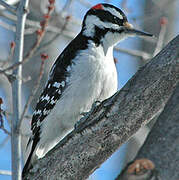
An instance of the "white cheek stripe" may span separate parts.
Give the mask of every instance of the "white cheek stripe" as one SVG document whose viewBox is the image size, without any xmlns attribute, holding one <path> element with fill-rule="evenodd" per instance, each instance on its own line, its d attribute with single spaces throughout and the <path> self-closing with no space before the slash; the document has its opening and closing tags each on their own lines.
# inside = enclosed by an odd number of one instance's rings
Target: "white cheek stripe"
<svg viewBox="0 0 179 180">
<path fill-rule="evenodd" d="M 95 25 L 101 28 L 101 29 L 108 28 L 115 29 L 119 29 L 119 26 L 116 24 L 111 23 L 107 22 L 104 22 L 102 21 L 97 17 L 93 15 L 89 15 L 89 17 L 88 15 L 85 22 L 85 26 L 86 28 L 83 33 L 83 34 L 89 37 L 93 37 L 94 33 L 94 27 Z"/>
<path fill-rule="evenodd" d="M 118 11 L 113 8 L 107 7 L 109 8 L 103 7 L 103 9 L 109 12 L 115 16 L 119 17 L 118 18 L 122 20 L 123 18 L 123 17 Z"/>
</svg>

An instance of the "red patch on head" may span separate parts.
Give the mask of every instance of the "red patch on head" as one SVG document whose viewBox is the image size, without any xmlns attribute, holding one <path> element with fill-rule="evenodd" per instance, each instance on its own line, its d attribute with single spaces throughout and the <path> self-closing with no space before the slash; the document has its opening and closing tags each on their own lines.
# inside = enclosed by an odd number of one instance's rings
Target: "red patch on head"
<svg viewBox="0 0 179 180">
<path fill-rule="evenodd" d="M 103 4 L 98 4 L 94 6 L 90 9 L 98 10 L 96 9 L 99 9 L 103 10 L 104 9 L 102 5 Z"/>
</svg>

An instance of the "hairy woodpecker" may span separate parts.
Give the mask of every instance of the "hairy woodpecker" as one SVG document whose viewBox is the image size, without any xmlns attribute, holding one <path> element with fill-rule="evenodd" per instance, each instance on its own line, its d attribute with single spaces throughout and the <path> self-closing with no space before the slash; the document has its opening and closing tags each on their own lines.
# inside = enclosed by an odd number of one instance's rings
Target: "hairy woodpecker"
<svg viewBox="0 0 179 180">
<path fill-rule="evenodd" d="M 135 29 L 129 24 L 125 15 L 120 9 L 109 4 L 98 4 L 91 8 L 86 14 L 84 18 L 81 31 L 71 42 L 58 57 L 51 69 L 48 80 L 36 106 L 36 108 L 33 114 L 31 125 L 32 135 L 28 144 L 31 144 L 31 150 L 23 170 L 23 177 L 36 160 L 37 159 L 43 157 L 47 152 L 57 144 L 67 131 L 71 130 L 73 126 L 80 118 L 82 113 L 89 111 L 92 105 L 96 101 L 101 101 L 113 95 L 117 90 L 117 74 L 113 56 L 113 48 L 118 42 L 127 37 L 136 35 L 143 36 L 152 36 L 152 35 Z"/>
</svg>

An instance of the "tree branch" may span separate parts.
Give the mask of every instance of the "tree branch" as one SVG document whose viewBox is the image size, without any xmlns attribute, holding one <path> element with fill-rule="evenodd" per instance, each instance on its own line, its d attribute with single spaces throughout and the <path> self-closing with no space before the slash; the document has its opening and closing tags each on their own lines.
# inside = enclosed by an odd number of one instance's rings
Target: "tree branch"
<svg viewBox="0 0 179 180">
<path fill-rule="evenodd" d="M 146 141 L 143 146 L 140 150 L 136 157 L 137 159 L 143 157 L 147 158 L 153 161 L 161 177 L 161 179 L 170 180 L 172 176 L 172 180 L 178 180 L 179 174 L 179 168 L 178 164 L 179 156 L 179 123 L 179 82 L 178 84 L 175 91 L 162 112 L 152 130 L 148 136 Z"/>
<path fill-rule="evenodd" d="M 13 71 L 14 75 L 20 77 L 13 81 L 12 82 L 12 88 L 13 112 L 11 130 L 11 144 L 12 164 L 12 179 L 15 180 L 20 180 L 21 178 L 21 150 L 20 145 L 21 147 L 21 142 L 20 133 L 17 131 L 20 117 L 21 105 L 21 95 L 22 97 L 21 91 L 21 87 L 22 67 L 21 64 L 18 68 Z M 28 2 L 30 1 L 26 0 L 21 0 L 18 6 L 17 11 L 16 33 L 15 38 L 15 47 L 13 59 L 14 59 L 14 63 L 21 63 L 23 58 L 23 54 L 24 34 L 25 23 L 27 12 Z"/>
<path fill-rule="evenodd" d="M 172 180 L 178 180 L 179 170 L 178 162 L 179 152 L 178 146 L 179 132 L 179 125 L 178 127 L 179 121 L 179 84 L 178 82 L 176 89 L 167 103 L 164 109 L 158 118 L 154 126 L 148 136 L 145 142 L 139 151 L 135 159 L 136 160 L 143 158 L 146 158 L 152 160 L 152 161 L 155 165 L 155 169 L 151 171 L 158 173 L 153 173 L 154 177 L 155 175 L 160 176 L 160 179 L 170 180 L 172 176 Z M 151 176 L 152 172 L 149 172 L 152 170 L 148 170 L 142 171 L 142 168 L 140 173 L 129 173 L 128 170 L 131 165 L 131 161 L 124 169 L 120 175 L 116 178 L 116 180 L 120 179 L 121 180 L 128 180 L 132 179 L 134 180 L 138 180 L 145 175 L 150 174 L 150 178 L 146 176 L 146 180 L 153 179 L 153 176 Z"/>
<path fill-rule="evenodd" d="M 0 170 L 0 175 L 7 175 L 11 176 L 12 175 L 11 171 L 4 170 Z"/>
<path fill-rule="evenodd" d="M 173 92 L 179 79 L 178 73 L 179 73 L 178 59 L 179 53 L 179 35 L 174 40 L 167 45 L 163 50 L 141 69 L 136 74 L 124 87 L 123 89 L 110 98 L 104 101 L 90 112 L 90 114 L 83 119 L 72 132 L 67 135 L 64 139 L 43 158 L 37 162 L 28 174 L 27 179 L 56 179 L 58 176 L 58 179 L 85 179 L 109 157 L 113 153 L 118 149 L 121 144 L 125 142 L 143 125 L 151 120 L 156 115 L 161 112 L 165 104 Z"/>
<path fill-rule="evenodd" d="M 141 59 L 146 60 L 152 58 L 152 55 L 143 51 L 140 50 L 126 49 L 118 47 L 115 47 L 114 50 L 124 53 L 126 53 L 126 54 L 138 57 L 143 58 Z"/>
<path fill-rule="evenodd" d="M 15 13 L 16 13 L 16 8 L 13 6 L 6 3 L 5 1 L 1 0 L 0 0 L 0 4 L 5 7 L 8 11 Z"/>
</svg>

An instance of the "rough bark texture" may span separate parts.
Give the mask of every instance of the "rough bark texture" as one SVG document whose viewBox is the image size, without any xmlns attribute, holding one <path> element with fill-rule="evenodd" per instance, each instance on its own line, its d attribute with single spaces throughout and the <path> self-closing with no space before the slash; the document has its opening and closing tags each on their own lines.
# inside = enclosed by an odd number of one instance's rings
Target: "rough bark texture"
<svg viewBox="0 0 179 180">
<path fill-rule="evenodd" d="M 103 102 L 98 106 L 92 110 L 90 116 L 87 116 L 84 122 L 78 125 L 76 129 L 69 134 L 52 150 L 43 158 L 39 160 L 32 170 L 28 173 L 28 179 L 71 179 L 76 180 L 85 179 L 109 157 L 121 144 L 125 142 L 144 124 L 150 120 L 164 108 L 164 106 L 173 92 L 179 79 L 179 64 L 178 60 L 179 50 L 179 35 L 174 40 L 167 45 L 162 51 L 147 64 L 138 71 L 134 77 L 130 80 L 128 82 L 121 91 L 117 92 L 114 96 Z"/>
<path fill-rule="evenodd" d="M 164 109 L 158 118 L 156 122 L 143 145 L 135 158 L 136 159 L 146 158 L 151 160 L 155 165 L 155 169 L 151 170 L 146 170 L 142 172 L 137 174 L 134 173 L 130 174 L 126 172 L 132 162 L 127 165 L 124 169 L 122 173 L 120 174 L 116 180 L 140 180 L 142 176 L 144 180 L 151 180 L 156 176 L 160 176 L 160 179 L 171 180 L 169 179 L 175 180 L 179 180 L 179 147 L 179 82 L 173 94 L 167 103 Z"/>
<path fill-rule="evenodd" d="M 161 177 L 161 179 L 170 180 L 178 180 L 179 178 L 179 84 L 178 84 L 174 93 L 168 102 L 153 128 L 146 141 L 136 157 L 137 159 L 143 157 L 147 158 L 153 161 Z"/>
</svg>

